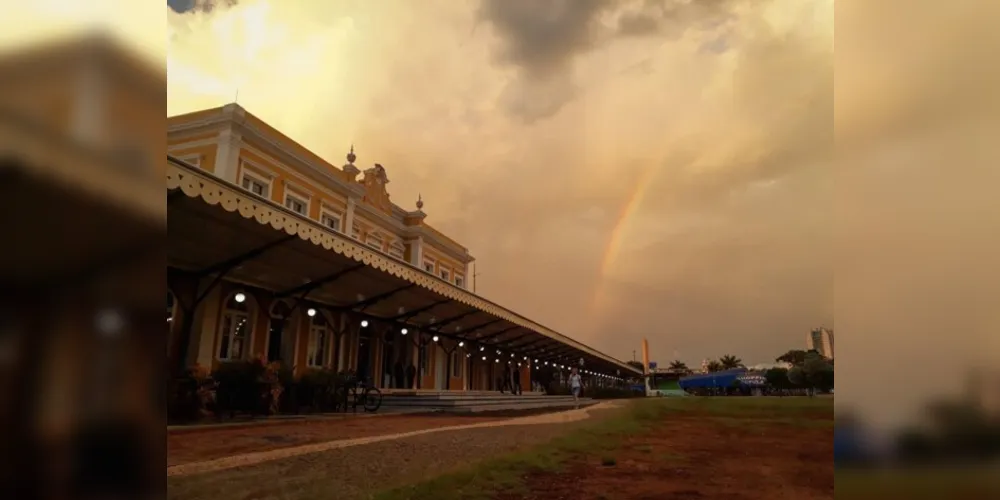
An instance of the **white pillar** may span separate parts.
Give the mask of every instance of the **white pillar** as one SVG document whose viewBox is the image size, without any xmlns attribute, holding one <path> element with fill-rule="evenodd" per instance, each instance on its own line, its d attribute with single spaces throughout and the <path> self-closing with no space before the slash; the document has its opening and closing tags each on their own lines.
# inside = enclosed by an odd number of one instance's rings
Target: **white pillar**
<svg viewBox="0 0 1000 500">
<path fill-rule="evenodd" d="M 346 212 L 344 218 L 344 222 L 343 233 L 349 237 L 353 235 L 354 216 L 355 208 L 355 198 L 349 196 L 347 200 L 347 207 Z"/>
<path fill-rule="evenodd" d="M 423 251 L 422 253 L 423 240 L 421 236 L 412 241 L 411 254 L 411 264 L 423 270 Z"/>
<path fill-rule="evenodd" d="M 215 162 L 215 175 L 225 180 L 234 184 L 238 182 L 237 174 L 241 136 L 230 128 L 227 128 L 219 133 Z"/>
</svg>

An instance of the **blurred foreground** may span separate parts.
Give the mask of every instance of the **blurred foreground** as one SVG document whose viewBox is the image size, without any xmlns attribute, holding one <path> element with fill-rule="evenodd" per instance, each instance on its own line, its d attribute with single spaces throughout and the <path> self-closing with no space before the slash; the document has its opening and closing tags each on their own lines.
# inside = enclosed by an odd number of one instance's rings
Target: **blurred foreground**
<svg viewBox="0 0 1000 500">
<path fill-rule="evenodd" d="M 0 209 L 6 232 L 0 274 L 5 299 L 0 306 L 0 426 L 3 430 L 0 483 L 5 498 L 150 498 L 164 495 L 163 460 L 164 411 L 160 400 L 162 377 L 165 209 L 163 184 L 165 93 L 165 73 L 102 32 L 60 40 L 49 40 L 0 51 Z"/>
</svg>

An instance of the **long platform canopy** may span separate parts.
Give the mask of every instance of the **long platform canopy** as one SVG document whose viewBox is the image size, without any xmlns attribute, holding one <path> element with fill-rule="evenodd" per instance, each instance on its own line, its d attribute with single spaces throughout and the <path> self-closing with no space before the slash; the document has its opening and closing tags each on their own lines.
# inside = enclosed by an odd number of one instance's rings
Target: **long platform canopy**
<svg viewBox="0 0 1000 500">
<path fill-rule="evenodd" d="M 428 335 L 464 342 L 464 350 L 496 360 L 527 359 L 538 365 L 578 366 L 582 358 L 584 371 L 611 377 L 634 377 L 642 374 L 635 368 L 393 257 L 358 243 L 345 236 L 168 155 L 166 174 L 168 193 L 168 266 L 208 276 L 224 273 L 227 280 L 274 291 L 277 296 L 319 304 L 389 324 L 416 329 Z"/>
</svg>

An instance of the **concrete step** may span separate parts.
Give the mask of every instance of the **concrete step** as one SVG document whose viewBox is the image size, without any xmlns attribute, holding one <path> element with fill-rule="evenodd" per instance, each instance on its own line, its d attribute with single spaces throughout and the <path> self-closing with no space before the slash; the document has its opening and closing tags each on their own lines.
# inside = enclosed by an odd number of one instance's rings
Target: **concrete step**
<svg viewBox="0 0 1000 500">
<path fill-rule="evenodd" d="M 473 398 L 423 398 L 401 397 L 394 396 L 390 397 L 383 397 L 383 404 L 396 404 L 400 405 L 423 404 L 432 404 L 455 405 L 474 403 L 498 403 L 519 402 L 523 403 L 530 402 L 542 402 L 571 401 L 574 399 L 570 396 L 558 396 L 543 398 L 526 398 L 515 396 L 487 397 Z"/>
<path fill-rule="evenodd" d="M 560 402 L 538 403 L 514 405 L 475 405 L 444 408 L 437 410 L 443 413 L 480 413 L 502 411 L 513 411 L 543 409 L 551 409 L 555 410 L 581 408 L 593 405 L 599 402 L 592 400 L 585 401 L 582 399 L 578 402 Z"/>
<path fill-rule="evenodd" d="M 542 408 L 557 405 L 572 405 L 576 403 L 572 397 L 562 397 L 523 399 L 515 397 L 489 398 L 458 400 L 436 400 L 432 399 L 424 400 L 389 398 L 384 398 L 381 406 L 395 408 L 422 408 L 435 409 L 489 407 L 496 408 Z M 587 403 L 593 401 L 587 398 L 581 398 L 578 402 Z"/>
<path fill-rule="evenodd" d="M 556 397 L 572 397 L 570 396 L 550 396 L 539 394 L 525 394 L 521 395 L 501 394 L 497 392 L 475 395 L 451 394 L 418 395 L 393 393 L 383 393 L 383 399 L 414 400 L 440 400 L 445 401 L 494 399 L 509 398 L 516 398 L 530 400 L 544 400 Z"/>
</svg>

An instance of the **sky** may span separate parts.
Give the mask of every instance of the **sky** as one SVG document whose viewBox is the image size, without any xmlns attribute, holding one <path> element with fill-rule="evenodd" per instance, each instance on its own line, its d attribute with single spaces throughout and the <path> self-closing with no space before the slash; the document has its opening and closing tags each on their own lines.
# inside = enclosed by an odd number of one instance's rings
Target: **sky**
<svg viewBox="0 0 1000 500">
<path fill-rule="evenodd" d="M 235 1 L 213 2 L 169 1 L 168 113 L 185 113 L 238 100 L 239 104 L 338 166 L 353 142 L 362 165 L 380 162 L 388 171 L 392 201 L 407 209 L 422 195 L 429 223 L 466 245 L 477 259 L 477 293 L 621 359 L 631 359 L 644 337 L 650 340 L 651 358 L 664 364 L 676 358 L 698 367 L 703 359 L 733 354 L 750 363 L 768 362 L 790 349 L 803 347 L 810 328 L 833 325 L 830 157 L 832 142 L 832 8 L 830 2 L 713 0 L 704 2 L 583 0 L 537 2 L 521 0 L 452 1 Z"/>
<path fill-rule="evenodd" d="M 169 114 L 238 102 L 243 106 L 337 165 L 354 142 L 362 167 L 378 162 L 387 168 L 393 202 L 409 209 L 421 194 L 430 223 L 468 246 L 478 259 L 478 293 L 623 360 L 648 337 L 654 361 L 680 359 L 694 365 L 730 353 L 753 365 L 804 345 L 807 332 L 818 325 L 837 328 L 837 411 L 857 410 L 879 423 L 910 419 L 927 400 L 960 392 L 969 367 L 1000 366 L 1000 307 L 1000 196 L 1000 142 L 1000 31 L 994 27 L 1000 4 L 975 0 L 841 0 L 837 7 L 835 53 L 833 0 L 275 0 L 169 1 L 166 14 L 154 2 L 38 0 L 11 4 L 0 18 L 0 47 L 73 31 L 107 29 L 167 67 Z"/>
</svg>

